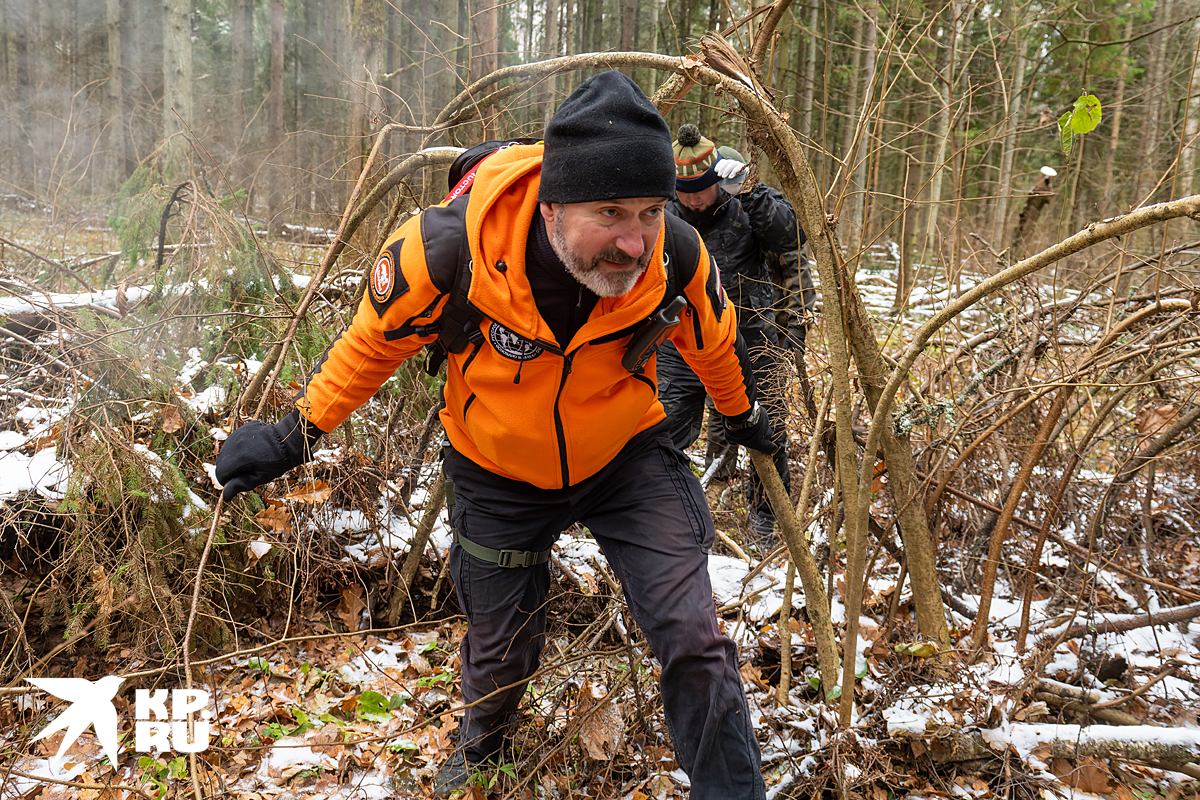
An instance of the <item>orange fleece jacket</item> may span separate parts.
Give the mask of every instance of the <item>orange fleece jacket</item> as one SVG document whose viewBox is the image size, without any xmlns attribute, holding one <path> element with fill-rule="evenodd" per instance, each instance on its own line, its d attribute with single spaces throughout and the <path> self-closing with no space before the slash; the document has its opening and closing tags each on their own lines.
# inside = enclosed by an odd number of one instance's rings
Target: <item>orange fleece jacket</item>
<svg viewBox="0 0 1200 800">
<path fill-rule="evenodd" d="M 565 348 L 559 348 L 547 323 L 540 316 L 523 269 L 526 244 L 537 203 L 542 145 L 509 147 L 483 161 L 470 194 L 454 202 L 466 203 L 465 222 L 473 268 L 468 298 L 483 314 L 483 343 L 449 356 L 442 421 L 455 449 L 493 473 L 550 490 L 572 485 L 600 471 L 633 436 L 666 418 L 657 394 L 653 357 L 642 375 L 633 375 L 620 364 L 631 335 L 596 342 L 637 324 L 655 312 L 666 290 L 662 230 L 646 272 L 626 296 L 601 298 L 585 324 Z M 456 267 L 446 263 L 445 226 L 434 225 L 440 206 L 408 219 L 386 242 L 370 277 L 371 285 L 350 327 L 335 340 L 296 403 L 308 421 L 329 432 L 367 401 L 401 363 L 437 337 L 410 330 L 436 320 L 445 303 L 446 279 Z M 689 304 L 670 337 L 708 389 L 719 412 L 733 416 L 749 410 L 753 393 L 735 351 L 737 328 L 733 305 L 720 309 L 706 289 L 713 267 L 697 236 L 701 263 L 683 292 Z M 429 250 L 438 250 L 438 264 L 426 259 Z"/>
</svg>

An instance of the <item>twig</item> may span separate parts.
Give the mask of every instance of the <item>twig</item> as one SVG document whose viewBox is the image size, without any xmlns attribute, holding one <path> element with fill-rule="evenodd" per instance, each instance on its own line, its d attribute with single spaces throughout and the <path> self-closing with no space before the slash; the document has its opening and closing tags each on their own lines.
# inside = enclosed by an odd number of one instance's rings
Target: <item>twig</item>
<svg viewBox="0 0 1200 800">
<path fill-rule="evenodd" d="M 205 567 L 219 523 L 224 501 L 223 494 L 218 499 L 213 512 L 213 518 L 200 559 L 194 584 L 191 604 L 185 629 L 183 645 L 183 660 L 186 688 L 190 691 L 193 687 L 193 679 L 191 667 L 191 644 L 193 628 L 199 605 L 201 584 Z M 203 800 L 198 781 L 196 757 L 195 753 L 189 753 L 190 775 L 193 793 L 195 800 Z"/>
<path fill-rule="evenodd" d="M 141 789 L 133 786 L 114 784 L 95 784 L 75 782 L 26 773 L 13 769 L 8 774 L 24 778 L 36 780 L 40 782 L 71 787 L 77 789 L 111 791 L 116 790 L 133 792 L 148 800 L 157 800 Z"/>
<path fill-rule="evenodd" d="M 1094 709 L 1102 709 L 1113 708 L 1127 703 L 1143 694 L 1153 686 L 1172 674 L 1178 669 L 1178 663 L 1170 663 L 1158 673 L 1158 674 L 1139 687 L 1132 691 L 1128 694 L 1110 701 L 1094 705 Z"/>
<path fill-rule="evenodd" d="M 716 532 L 717 537 L 739 557 L 748 564 L 753 564 L 752 560 L 736 542 L 731 539 L 728 535 L 718 529 Z"/>
</svg>

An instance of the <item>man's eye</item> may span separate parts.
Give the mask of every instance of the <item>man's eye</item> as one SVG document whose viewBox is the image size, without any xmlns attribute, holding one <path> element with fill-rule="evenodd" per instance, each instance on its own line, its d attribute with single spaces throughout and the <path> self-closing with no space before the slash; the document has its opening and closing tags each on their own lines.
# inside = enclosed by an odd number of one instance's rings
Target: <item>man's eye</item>
<svg viewBox="0 0 1200 800">
<path fill-rule="evenodd" d="M 618 209 L 612 208 L 605 208 L 600 211 L 601 215 L 611 218 L 615 218 L 619 213 Z"/>
</svg>

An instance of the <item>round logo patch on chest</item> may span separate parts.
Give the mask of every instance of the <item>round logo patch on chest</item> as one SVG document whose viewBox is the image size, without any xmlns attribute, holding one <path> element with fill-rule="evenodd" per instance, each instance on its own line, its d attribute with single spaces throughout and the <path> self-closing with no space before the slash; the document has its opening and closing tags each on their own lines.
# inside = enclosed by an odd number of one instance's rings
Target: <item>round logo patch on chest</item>
<svg viewBox="0 0 1200 800">
<path fill-rule="evenodd" d="M 493 322 L 490 327 L 489 338 L 491 344 L 495 350 L 505 357 L 519 361 L 526 361 L 531 360 L 541 355 L 544 350 L 542 346 L 511 331 L 497 323 Z"/>
<path fill-rule="evenodd" d="M 385 250 L 380 256 L 371 272 L 370 287 L 374 299 L 379 303 L 385 303 L 391 292 L 394 280 L 394 269 L 391 251 Z"/>
</svg>

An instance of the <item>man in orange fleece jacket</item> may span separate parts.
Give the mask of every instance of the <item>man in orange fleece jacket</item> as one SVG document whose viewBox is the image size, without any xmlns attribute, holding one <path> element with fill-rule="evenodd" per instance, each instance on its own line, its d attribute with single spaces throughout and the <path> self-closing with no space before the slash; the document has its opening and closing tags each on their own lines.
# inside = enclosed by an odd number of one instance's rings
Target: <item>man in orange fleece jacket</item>
<svg viewBox="0 0 1200 800">
<path fill-rule="evenodd" d="M 445 427 L 444 470 L 453 487 L 451 571 L 468 628 L 461 645 L 462 691 L 466 702 L 456 752 L 439 773 L 434 792 L 445 796 L 461 788 L 474 766 L 496 756 L 544 645 L 550 550 L 559 533 L 579 521 L 591 531 L 623 586 L 626 600 L 661 665 L 661 691 L 678 763 L 690 775 L 692 800 L 764 797 L 759 752 L 740 679 L 736 646 L 719 631 L 706 564 L 715 533 L 701 486 L 669 438 L 657 392 L 654 358 L 632 371 L 621 363 L 628 346 L 671 291 L 687 302 L 669 337 L 709 390 L 733 441 L 770 453 L 776 449 L 770 421 L 758 405 L 750 363 L 716 270 L 694 229 L 662 212 L 676 188 L 670 129 L 635 83 L 615 71 L 585 81 L 562 105 L 546 129 L 544 145 L 515 145 L 498 151 L 479 164 L 471 191 L 408 220 L 388 239 L 369 277 L 370 288 L 350 327 L 337 338 L 297 399 L 295 410 L 275 426 L 251 421 L 231 434 L 218 455 L 217 474 L 227 498 L 272 480 L 306 460 L 314 442 L 371 397 L 402 361 L 436 340 L 440 318 L 465 263 L 470 263 L 468 301 L 482 316 L 463 351 L 449 354 L 442 421 Z"/>
</svg>

